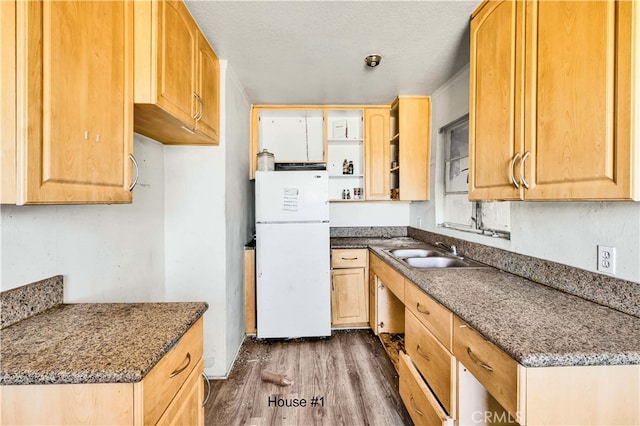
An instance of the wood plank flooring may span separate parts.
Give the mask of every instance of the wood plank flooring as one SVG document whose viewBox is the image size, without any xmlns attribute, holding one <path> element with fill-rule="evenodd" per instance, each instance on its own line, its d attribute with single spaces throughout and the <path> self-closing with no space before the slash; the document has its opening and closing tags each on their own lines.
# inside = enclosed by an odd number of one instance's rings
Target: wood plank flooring
<svg viewBox="0 0 640 426">
<path fill-rule="evenodd" d="M 398 376 L 379 339 L 369 330 L 334 331 L 330 338 L 277 341 L 259 340 L 253 337 L 246 338 L 229 378 L 225 380 L 211 380 L 211 398 L 205 409 L 205 424 L 210 425 L 411 425 L 411 420 L 401 401 L 398 391 Z M 293 382 L 292 386 L 282 387 L 261 381 L 260 372 L 265 369 L 287 375 Z M 296 398 L 306 400 L 306 407 L 292 407 L 285 405 Z M 316 407 L 310 407 L 313 397 L 318 398 Z"/>
</svg>

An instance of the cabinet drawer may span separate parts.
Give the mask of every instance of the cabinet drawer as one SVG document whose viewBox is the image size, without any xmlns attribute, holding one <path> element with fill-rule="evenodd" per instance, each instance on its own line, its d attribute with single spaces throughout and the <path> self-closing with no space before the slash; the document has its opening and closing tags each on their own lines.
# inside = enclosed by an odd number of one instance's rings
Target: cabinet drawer
<svg viewBox="0 0 640 426">
<path fill-rule="evenodd" d="M 202 404 L 204 397 L 204 384 L 202 374 L 203 368 L 201 359 L 178 392 L 176 396 L 157 423 L 160 425 L 187 425 L 198 426 L 204 424 L 204 408 Z"/>
<path fill-rule="evenodd" d="M 423 381 L 418 372 L 413 365 L 410 358 L 402 352 L 399 353 L 399 389 L 400 395 L 415 425 L 454 425 L 453 419 L 446 414 L 434 396 Z"/>
<path fill-rule="evenodd" d="M 370 267 L 377 277 L 382 281 L 385 286 L 389 288 L 400 301 L 404 302 L 404 277 L 389 266 L 375 254 L 371 254 L 370 259 Z"/>
<path fill-rule="evenodd" d="M 331 252 L 331 268 L 367 268 L 367 249 L 333 249 Z"/>
<path fill-rule="evenodd" d="M 155 424 L 178 392 L 196 366 L 202 357 L 203 351 L 203 322 L 202 317 L 184 334 L 180 340 L 155 366 L 142 381 L 144 424 Z"/>
<path fill-rule="evenodd" d="M 518 370 L 518 364 L 512 358 L 458 318 L 454 317 L 454 355 L 477 379 L 498 402 L 515 417 L 517 410 Z"/>
<path fill-rule="evenodd" d="M 425 325 L 442 344 L 450 351 L 452 350 L 451 331 L 453 319 L 452 313 L 445 307 L 434 300 L 414 284 L 406 280 L 405 289 L 405 305 L 416 317 L 421 323 Z"/>
<path fill-rule="evenodd" d="M 455 374 L 455 359 L 451 354 L 434 336 L 408 309 L 405 313 L 405 346 L 407 353 L 442 405 L 448 413 L 453 414 L 454 412 L 452 404 L 455 399 Z"/>
</svg>

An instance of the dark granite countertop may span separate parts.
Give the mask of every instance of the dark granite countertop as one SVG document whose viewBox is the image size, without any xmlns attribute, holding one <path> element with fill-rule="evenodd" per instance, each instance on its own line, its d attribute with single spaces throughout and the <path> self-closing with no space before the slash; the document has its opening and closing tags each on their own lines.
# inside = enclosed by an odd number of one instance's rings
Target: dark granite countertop
<svg viewBox="0 0 640 426">
<path fill-rule="evenodd" d="M 406 237 L 401 239 L 357 238 L 331 238 L 331 248 L 361 248 L 368 247 L 395 269 L 474 328 L 525 367 L 543 367 L 556 366 L 640 364 L 640 318 L 620 312 L 509 273 L 493 268 L 462 268 L 421 270 L 408 267 L 390 255 L 385 249 L 402 246 L 430 247 L 423 242 Z"/>
<path fill-rule="evenodd" d="M 173 347 L 187 330 L 201 317 L 208 307 L 205 302 L 175 303 L 60 304 L 0 330 L 0 385 L 90 383 L 128 383 L 139 382 L 166 353 Z"/>
</svg>

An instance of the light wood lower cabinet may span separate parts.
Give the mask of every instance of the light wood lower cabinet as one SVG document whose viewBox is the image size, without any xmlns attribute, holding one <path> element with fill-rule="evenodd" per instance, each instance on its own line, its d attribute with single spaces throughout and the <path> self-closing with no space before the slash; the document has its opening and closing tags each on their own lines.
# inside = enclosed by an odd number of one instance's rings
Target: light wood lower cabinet
<svg viewBox="0 0 640 426">
<path fill-rule="evenodd" d="M 606 424 L 617 425 L 640 424 L 640 365 L 547 367 L 531 368 L 524 367 L 499 348 L 372 253 L 370 257 L 370 324 L 375 334 L 383 332 L 405 333 L 405 353 L 401 352 L 398 366 L 400 377 L 400 394 L 415 424 L 480 424 L 563 425 L 570 424 L 593 425 Z M 399 275 L 404 282 L 404 304 L 397 296 L 398 288 L 393 292 L 385 285 L 381 275 L 389 282 L 397 284 Z"/>
<path fill-rule="evenodd" d="M 126 425 L 159 424 L 179 424 L 200 425 L 204 424 L 202 365 L 203 335 L 203 320 L 199 319 L 180 340 L 154 367 L 141 382 L 133 383 L 64 384 L 58 385 L 20 385 L 0 387 L 0 424 L 113 424 Z"/>
<path fill-rule="evenodd" d="M 369 294 L 367 286 L 367 261 L 368 249 L 333 249 L 331 253 L 331 293 L 332 327 L 344 327 L 367 326 L 369 321 Z"/>
<path fill-rule="evenodd" d="M 456 317 L 454 321 L 454 354 L 487 389 L 496 399 L 499 403 L 515 416 L 518 410 L 517 402 L 518 388 L 518 364 L 509 356 Z"/>
<path fill-rule="evenodd" d="M 404 305 L 384 283 L 371 269 L 369 276 L 370 312 L 370 325 L 375 335 L 382 333 L 400 333 L 404 332 L 404 316 L 405 310 Z"/>
<path fill-rule="evenodd" d="M 405 348 L 412 361 L 444 408 L 447 413 L 455 413 L 455 397 L 456 391 L 455 387 L 456 359 L 436 338 L 408 309 L 405 313 Z"/>
<path fill-rule="evenodd" d="M 410 357 L 401 352 L 399 362 L 399 389 L 400 395 L 413 421 L 417 425 L 423 425 L 432 426 L 434 425 L 453 426 L 454 422 L 452 418 L 446 414 L 431 391 L 424 382 L 412 362 Z"/>
<path fill-rule="evenodd" d="M 370 267 L 372 271 L 384 284 L 401 302 L 404 302 L 404 276 L 385 263 L 381 258 L 374 254 L 370 255 Z"/>
<path fill-rule="evenodd" d="M 204 410 L 195 408 L 201 406 L 204 399 L 204 385 L 202 373 L 203 367 L 202 360 L 200 360 L 176 395 L 174 399 L 168 407 L 158 422 L 159 425 L 204 425 Z"/>
</svg>

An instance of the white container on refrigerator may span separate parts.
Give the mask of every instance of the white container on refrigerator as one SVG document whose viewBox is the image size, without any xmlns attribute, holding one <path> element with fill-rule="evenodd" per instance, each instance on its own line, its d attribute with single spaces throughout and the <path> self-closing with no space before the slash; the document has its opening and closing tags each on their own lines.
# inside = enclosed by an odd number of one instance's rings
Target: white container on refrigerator
<svg viewBox="0 0 640 426">
<path fill-rule="evenodd" d="M 327 336 L 331 335 L 330 302 L 330 270 L 328 176 L 326 171 L 282 171 L 270 172 L 256 171 L 256 265 L 257 281 L 256 291 L 257 307 L 257 334 L 259 338 L 286 338 Z"/>
</svg>

